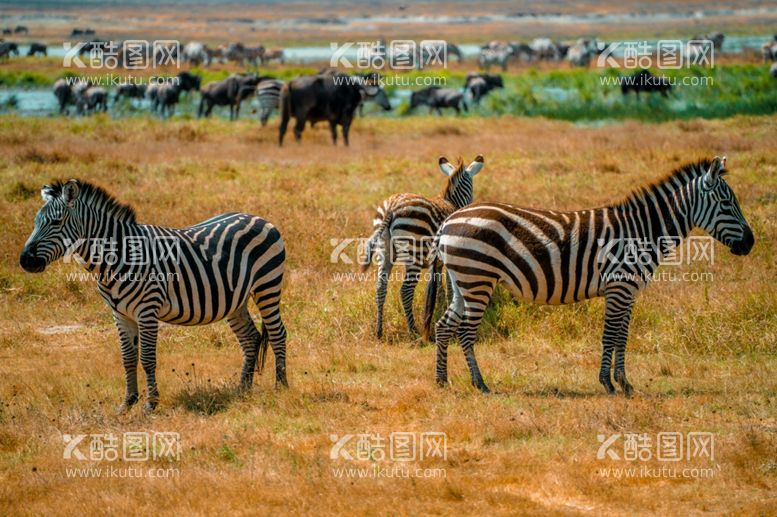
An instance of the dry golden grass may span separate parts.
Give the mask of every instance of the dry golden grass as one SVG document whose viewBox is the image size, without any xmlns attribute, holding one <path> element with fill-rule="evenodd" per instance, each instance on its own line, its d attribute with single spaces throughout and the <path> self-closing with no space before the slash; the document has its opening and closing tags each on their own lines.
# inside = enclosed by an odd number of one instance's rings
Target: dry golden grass
<svg viewBox="0 0 777 517">
<path fill-rule="evenodd" d="M 653 124 L 629 123 L 592 128 L 538 119 L 467 119 L 420 117 L 400 120 L 356 120 L 350 149 L 331 147 L 325 125 L 305 132 L 302 145 L 275 146 L 276 128 L 260 129 L 254 122 L 81 119 L 3 119 L 0 133 L 0 363 L 0 514 L 186 513 L 433 514 L 774 514 L 777 485 L 776 275 L 777 196 L 776 116 Z M 601 205 L 689 160 L 724 153 L 729 157 L 730 178 L 758 241 L 750 256 L 736 258 L 718 244 L 715 265 L 690 265 L 680 271 L 712 271 L 713 282 L 658 282 L 644 291 L 635 308 L 628 357 L 629 377 L 639 393 L 632 399 L 606 397 L 597 381 L 603 306 L 600 300 L 566 307 L 535 307 L 501 300 L 483 325 L 476 351 L 487 382 L 496 393 L 486 397 L 472 390 L 460 349 L 451 348 L 451 388 L 441 391 L 433 383 L 434 348 L 408 339 L 400 312 L 397 282 L 391 285 L 385 341 L 374 339 L 374 281 L 337 281 L 334 276 L 352 269 L 329 262 L 330 238 L 367 236 L 375 204 L 397 190 L 433 194 L 443 182 L 435 164 L 439 155 L 471 157 L 484 154 L 487 166 L 476 180 L 476 198 L 563 209 Z M 93 284 L 66 279 L 78 266 L 57 264 L 41 275 L 23 274 L 16 261 L 40 203 L 37 189 L 50 179 L 74 177 L 95 181 L 136 207 L 141 221 L 182 227 L 223 211 L 240 210 L 263 215 L 281 229 L 289 251 L 282 310 L 288 330 L 289 390 L 275 392 L 270 374 L 259 377 L 252 392 L 239 398 L 234 392 L 242 356 L 225 322 L 198 328 L 163 327 L 160 334 L 158 373 L 162 402 L 154 415 L 112 413 L 123 395 L 123 377 L 114 325 Z M 183 447 L 178 476 L 167 479 L 69 479 L 64 470 L 82 462 L 64 460 L 62 435 L 151 430 L 180 432 Z M 715 437 L 715 461 L 694 465 L 715 469 L 710 479 L 605 478 L 597 470 L 623 463 L 597 461 L 598 434 L 710 431 Z M 350 462 L 329 460 L 330 434 L 399 432 L 443 431 L 447 434 L 448 460 L 420 466 L 445 469 L 445 477 L 398 479 L 335 478 L 332 469 Z M 81 325 L 72 333 L 49 333 L 62 325 Z"/>
</svg>

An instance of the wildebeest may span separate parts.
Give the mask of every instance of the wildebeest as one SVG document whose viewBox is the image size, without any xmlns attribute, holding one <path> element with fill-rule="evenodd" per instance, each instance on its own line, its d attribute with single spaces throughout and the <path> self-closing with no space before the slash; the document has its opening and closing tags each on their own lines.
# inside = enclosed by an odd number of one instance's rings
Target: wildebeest
<svg viewBox="0 0 777 517">
<path fill-rule="evenodd" d="M 269 49 L 265 49 L 260 58 L 260 62 L 263 64 L 269 63 L 274 60 L 280 61 L 279 63 L 283 64 L 285 59 L 284 54 L 284 50 L 280 48 L 273 48 Z"/>
<path fill-rule="evenodd" d="M 706 40 L 711 41 L 716 51 L 721 50 L 725 39 L 725 35 L 720 32 L 716 31 L 705 34 L 699 35 L 694 36 L 693 40 L 701 41 Z"/>
<path fill-rule="evenodd" d="M 114 105 L 119 102 L 121 98 L 134 99 L 143 99 L 146 94 L 147 86 L 143 84 L 129 83 L 119 84 L 116 90 L 114 101 Z"/>
<path fill-rule="evenodd" d="M 29 33 L 29 29 L 25 26 L 21 25 L 17 25 L 13 31 L 17 34 L 27 34 Z"/>
<path fill-rule="evenodd" d="M 11 55 L 19 56 L 18 44 L 14 42 L 6 41 L 0 41 L 0 61 L 7 61 Z"/>
<path fill-rule="evenodd" d="M 76 106 L 79 114 L 89 114 L 98 111 L 107 111 L 108 93 L 106 89 L 99 86 L 89 85 L 78 93 L 77 92 Z"/>
<path fill-rule="evenodd" d="M 2 31 L 3 35 L 9 35 L 13 34 L 13 30 L 9 27 L 5 28 L 4 27 Z"/>
<path fill-rule="evenodd" d="M 345 146 L 349 145 L 349 130 L 356 110 L 365 98 L 373 99 L 386 110 L 390 110 L 391 106 L 381 84 L 365 84 L 365 78 L 360 76 L 349 76 L 342 73 L 335 72 L 299 77 L 286 84 L 282 89 L 280 102 L 281 118 L 279 130 L 279 145 L 282 145 L 290 118 L 294 117 L 296 122 L 293 130 L 296 140 L 300 140 L 306 122 L 329 121 L 333 144 L 337 143 L 337 125 L 341 126 Z"/>
<path fill-rule="evenodd" d="M 239 115 L 240 104 L 244 99 L 253 95 L 260 80 L 259 76 L 253 75 L 235 75 L 233 74 L 226 79 L 210 83 L 206 85 L 200 90 L 201 96 L 201 100 L 198 111 L 198 117 L 209 117 L 214 106 L 229 106 L 230 110 L 230 120 L 237 119 Z"/>
<path fill-rule="evenodd" d="M 70 83 L 65 79 L 58 79 L 53 86 L 53 92 L 59 104 L 59 114 L 66 114 L 66 109 L 69 104 L 75 104 L 76 97 Z"/>
<path fill-rule="evenodd" d="M 467 106 L 464 102 L 463 93 L 459 91 L 449 88 L 441 88 L 436 86 L 432 86 L 421 90 L 413 92 L 411 96 L 410 107 L 410 111 L 421 105 L 425 105 L 429 106 L 429 112 L 436 110 L 439 115 L 442 115 L 442 108 L 453 108 L 457 114 L 460 113 L 460 108 L 468 112 Z"/>
<path fill-rule="evenodd" d="M 643 69 L 631 75 L 621 77 L 621 89 L 623 96 L 627 95 L 630 91 L 634 91 L 638 100 L 640 92 L 645 92 L 650 93 L 659 92 L 663 97 L 667 97 L 668 92 L 671 91 L 672 86 L 667 77 L 654 75 L 648 69 Z"/>
<path fill-rule="evenodd" d="M 240 43 L 231 44 L 223 50 L 223 57 L 228 61 L 232 61 L 239 64 L 249 64 L 255 66 L 262 60 L 265 54 L 265 48 L 261 45 L 254 47 L 249 47 Z"/>
<path fill-rule="evenodd" d="M 475 72 L 471 72 L 467 74 L 464 86 L 465 90 L 469 92 L 472 99 L 475 104 L 479 104 L 480 101 L 487 93 L 496 88 L 504 88 L 502 77 L 500 75 L 480 74 Z"/>
<path fill-rule="evenodd" d="M 28 51 L 26 56 L 34 56 L 40 54 L 43 56 L 47 56 L 47 46 L 44 44 L 32 42 L 34 43 L 31 43 Z"/>
<path fill-rule="evenodd" d="M 201 77 L 188 71 L 183 71 L 178 74 L 176 81 L 180 88 L 182 92 L 198 91 L 201 86 Z"/>
<path fill-rule="evenodd" d="M 162 118 L 167 118 L 173 115 L 180 97 L 181 89 L 179 84 L 173 81 L 165 81 L 159 83 L 155 93 L 156 109 Z"/>
</svg>

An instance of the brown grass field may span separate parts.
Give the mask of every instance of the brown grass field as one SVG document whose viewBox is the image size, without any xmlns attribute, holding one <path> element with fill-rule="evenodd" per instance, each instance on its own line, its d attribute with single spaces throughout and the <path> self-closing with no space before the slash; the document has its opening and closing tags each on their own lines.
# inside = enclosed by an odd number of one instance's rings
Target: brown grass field
<svg viewBox="0 0 777 517">
<path fill-rule="evenodd" d="M 774 146 L 777 116 L 647 124 L 631 122 L 593 127 L 539 119 L 423 117 L 391 120 L 357 119 L 350 148 L 332 147 L 325 124 L 304 133 L 302 144 L 277 148 L 275 125 L 260 130 L 256 122 L 117 120 L 97 116 L 87 119 L 22 119 L 8 116 L 0 124 L 0 442 L 0 514 L 356 514 L 457 514 L 774 515 L 777 507 L 777 258 L 777 157 Z M 756 245 L 749 257 L 736 257 L 716 243 L 714 263 L 697 263 L 663 271 L 713 274 L 702 281 L 657 281 L 640 296 L 632 320 L 627 367 L 638 394 L 631 399 L 606 396 L 597 381 L 603 313 L 602 299 L 559 308 L 516 304 L 501 295 L 481 328 L 477 354 L 486 380 L 495 393 L 484 397 L 472 389 L 460 348 L 451 348 L 451 387 L 439 390 L 434 383 L 434 347 L 408 337 L 400 311 L 397 282 L 392 282 L 387 309 L 387 337 L 374 338 L 374 278 L 342 280 L 339 275 L 357 272 L 355 267 L 329 261 L 332 239 L 368 236 L 375 205 L 392 192 L 409 191 L 432 195 L 444 184 L 435 162 L 440 154 L 471 159 L 481 152 L 487 165 L 476 179 L 476 199 L 562 209 L 596 206 L 620 199 L 635 187 L 692 160 L 726 153 L 732 186 L 755 233 Z M 183 227 L 224 211 L 245 211 L 266 217 L 282 231 L 288 253 L 282 308 L 288 332 L 289 390 L 275 391 L 270 373 L 259 376 L 251 393 L 241 396 L 235 391 L 242 355 L 225 322 L 205 327 L 161 327 L 158 351 L 159 409 L 148 416 L 137 407 L 121 417 L 113 412 L 123 396 L 123 376 L 115 327 L 92 282 L 75 280 L 77 265 L 58 263 L 39 276 L 22 272 L 17 260 L 41 201 L 37 190 L 52 178 L 96 181 L 136 208 L 141 222 Z M 161 478 L 68 477 L 68 468 L 127 464 L 63 459 L 63 434 L 116 434 L 128 431 L 163 431 L 180 433 L 180 462 L 152 461 L 140 465 L 168 473 Z M 330 460 L 331 435 L 405 432 L 445 432 L 448 457 L 400 464 L 435 476 L 337 478 L 335 468 L 372 466 L 371 461 Z M 707 474 L 672 478 L 643 475 L 618 479 L 608 469 L 631 466 L 659 469 L 667 465 L 654 458 L 646 461 L 598 460 L 599 435 L 637 433 L 656 438 L 658 432 L 709 432 L 714 437 L 714 456 L 668 465 Z"/>
</svg>

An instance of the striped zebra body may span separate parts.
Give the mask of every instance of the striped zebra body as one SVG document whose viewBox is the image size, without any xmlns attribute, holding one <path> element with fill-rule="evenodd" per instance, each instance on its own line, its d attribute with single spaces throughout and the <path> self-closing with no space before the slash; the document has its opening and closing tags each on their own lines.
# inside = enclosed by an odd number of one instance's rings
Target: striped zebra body
<svg viewBox="0 0 777 517">
<path fill-rule="evenodd" d="M 376 334 L 380 339 L 383 332 L 383 312 L 389 279 L 394 265 L 399 264 L 406 267 L 400 294 L 408 328 L 411 333 L 417 333 L 413 310 L 414 293 L 423 269 L 428 266 L 428 257 L 431 241 L 441 223 L 454 211 L 470 203 L 473 197 L 472 180 L 483 166 L 483 156 L 478 156 L 474 162 L 465 168 L 460 160 L 456 168 L 443 157 L 439 162 L 441 170 L 448 178 L 446 188 L 438 197 L 430 198 L 408 193 L 392 195 L 379 206 L 373 223 L 374 231 L 366 245 L 366 268 L 372 260 L 373 253 L 377 256 L 379 266 L 376 294 L 377 315 Z"/>
<path fill-rule="evenodd" d="M 148 393 L 147 410 L 157 405 L 159 394 L 155 380 L 157 335 L 159 322 L 181 325 L 202 325 L 226 319 L 238 339 L 245 356 L 240 380 L 243 389 L 251 386 L 258 358 L 262 367 L 268 343 L 272 346 L 276 362 L 276 382 L 286 386 L 285 359 L 286 332 L 280 314 L 281 284 L 284 270 L 285 248 L 278 229 L 260 217 L 239 213 L 224 214 L 184 229 L 178 229 L 137 223 L 133 209 L 116 201 L 101 189 L 85 182 L 71 180 L 67 183 L 44 187 L 42 194 L 46 202 L 36 217 L 36 226 L 22 253 L 20 263 L 28 271 L 39 272 L 59 257 L 74 256 L 97 280 L 98 290 L 112 311 L 119 333 L 127 390 L 122 411 L 138 401 L 137 372 L 138 355 L 146 376 Z M 248 311 L 249 298 L 257 304 L 265 331 L 258 331 Z"/>
<path fill-rule="evenodd" d="M 742 214 L 734 194 L 723 179 L 725 158 L 684 166 L 662 181 L 635 192 L 623 202 L 607 207 L 572 212 L 526 209 L 504 204 L 474 204 L 452 214 L 441 226 L 435 240 L 432 253 L 437 255 L 435 270 L 444 265 L 451 281 L 452 301 L 436 326 L 437 362 L 437 382 L 442 385 L 447 384 L 447 347 L 454 334 L 459 338 L 470 370 L 473 385 L 484 391 L 488 391 L 478 368 L 473 349 L 477 330 L 497 283 L 503 283 L 515 298 L 538 304 L 566 304 L 601 296 L 606 297 L 602 360 L 599 379 L 609 394 L 616 391 L 610 379 L 613 351 L 615 359 L 615 378 L 627 396 L 632 390 L 625 373 L 625 353 L 630 317 L 636 295 L 645 286 L 668 249 L 666 243 L 678 244 L 694 227 L 702 228 L 738 255 L 748 254 L 753 244 L 753 235 Z M 426 322 L 430 322 L 436 288 L 431 282 Z M 639 249 L 639 260 L 633 260 L 635 249 Z"/>
<path fill-rule="evenodd" d="M 257 86 L 256 94 L 260 109 L 260 118 L 262 126 L 266 125 L 272 112 L 279 109 L 280 95 L 281 89 L 283 88 L 284 82 L 280 80 L 272 79 L 264 79 Z"/>
</svg>

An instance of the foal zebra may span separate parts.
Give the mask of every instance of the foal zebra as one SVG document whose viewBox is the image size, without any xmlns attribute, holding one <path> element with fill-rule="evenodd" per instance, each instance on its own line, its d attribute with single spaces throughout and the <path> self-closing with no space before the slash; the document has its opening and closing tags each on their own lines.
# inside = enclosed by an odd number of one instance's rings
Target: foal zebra
<svg viewBox="0 0 777 517">
<path fill-rule="evenodd" d="M 614 377 L 627 396 L 632 390 L 625 373 L 625 353 L 631 313 L 636 294 L 645 287 L 658 264 L 673 249 L 665 243 L 677 244 L 694 228 L 700 228 L 725 245 L 736 255 L 748 255 L 754 243 L 753 234 L 744 217 L 733 192 L 724 179 L 725 158 L 716 158 L 682 166 L 666 178 L 635 191 L 622 202 L 606 207 L 572 212 L 526 209 L 504 204 L 475 204 L 454 213 L 442 224 L 433 244 L 434 272 L 443 264 L 447 268 L 453 299 L 436 327 L 437 362 L 436 379 L 439 385 L 447 385 L 447 347 L 454 333 L 458 336 L 470 371 L 472 384 L 485 393 L 489 391 L 479 371 L 473 350 L 477 329 L 497 283 L 502 281 L 515 298 L 541 304 L 563 304 L 604 296 L 606 301 L 602 359 L 599 380 L 609 394 L 616 392 L 610 378 L 612 352 L 615 357 Z M 434 273 L 429 285 L 424 329 L 427 337 L 436 293 L 436 277 Z M 634 244 L 644 253 L 639 261 L 633 261 Z"/>
<path fill-rule="evenodd" d="M 259 370 L 263 367 L 269 340 L 275 356 L 277 383 L 286 387 L 285 348 L 286 334 L 279 308 L 285 256 L 285 248 L 279 232 L 272 224 L 258 217 L 240 213 L 223 214 L 184 229 L 138 224 L 133 208 L 116 200 L 101 188 L 80 180 L 43 186 L 41 193 L 45 203 L 35 216 L 35 227 L 20 256 L 20 264 L 27 272 L 40 273 L 57 258 L 72 256 L 96 277 L 98 290 L 112 311 L 118 329 L 126 383 L 126 396 L 119 410 L 125 411 L 138 401 L 137 371 L 138 351 L 147 382 L 148 399 L 143 409 L 152 411 L 157 405 L 159 394 L 155 378 L 157 333 L 159 321 L 181 325 L 203 325 L 226 318 L 243 351 L 244 359 L 241 376 L 241 388 L 250 388 L 259 356 Z M 248 311 L 249 297 L 257 304 L 264 327 L 263 333 L 258 331 Z"/>
<path fill-rule="evenodd" d="M 365 246 L 366 255 L 363 270 L 367 269 L 372 260 L 373 250 L 377 251 L 379 269 L 376 294 L 377 316 L 376 336 L 380 338 L 383 332 L 383 310 L 390 274 L 396 258 L 401 258 L 400 264 L 405 266 L 405 274 L 400 293 L 408 328 L 412 335 L 417 333 L 412 307 L 415 289 L 420 279 L 421 270 L 428 266 L 428 253 L 432 238 L 443 220 L 454 211 L 471 203 L 473 196 L 473 178 L 483 167 L 485 159 L 479 154 L 472 163 L 465 168 L 460 158 L 455 168 L 444 156 L 439 159 L 440 170 L 448 178 L 446 186 L 440 195 L 430 198 L 408 193 L 396 194 L 388 198 L 378 207 L 376 216 L 373 222 L 375 230 Z"/>
</svg>

